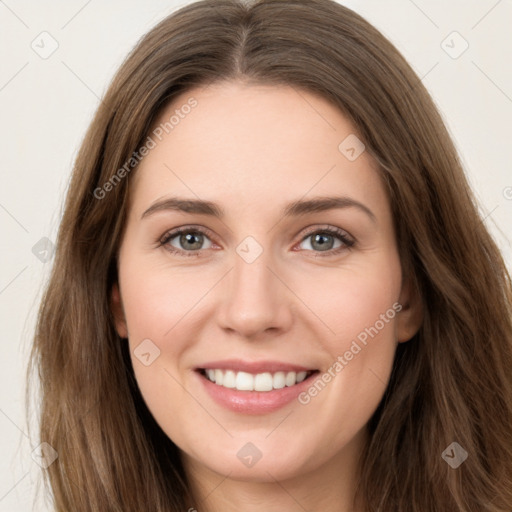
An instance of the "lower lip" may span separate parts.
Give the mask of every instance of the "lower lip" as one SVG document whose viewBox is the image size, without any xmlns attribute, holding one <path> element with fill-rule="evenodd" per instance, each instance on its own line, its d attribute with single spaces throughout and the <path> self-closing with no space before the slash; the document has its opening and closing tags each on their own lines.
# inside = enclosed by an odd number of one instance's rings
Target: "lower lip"
<svg viewBox="0 0 512 512">
<path fill-rule="evenodd" d="M 299 394 L 311 385 L 312 380 L 316 376 L 317 372 L 312 374 L 302 382 L 291 386 L 266 392 L 248 391 L 241 391 L 215 384 L 208 379 L 197 370 L 196 373 L 203 384 L 208 394 L 220 405 L 235 412 L 247 414 L 263 414 L 272 412 L 280 409 L 297 398 Z"/>
</svg>

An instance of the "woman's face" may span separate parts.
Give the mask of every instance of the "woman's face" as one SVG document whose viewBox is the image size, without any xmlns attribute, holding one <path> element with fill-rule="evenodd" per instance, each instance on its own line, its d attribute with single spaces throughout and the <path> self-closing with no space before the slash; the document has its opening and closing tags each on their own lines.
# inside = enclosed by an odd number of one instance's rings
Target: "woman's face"
<svg viewBox="0 0 512 512">
<path fill-rule="evenodd" d="M 131 203 L 119 259 L 119 287 L 112 290 L 117 329 L 128 341 L 136 378 L 146 403 L 157 422 L 190 463 L 235 478 L 265 481 L 286 479 L 357 455 L 365 441 L 365 426 L 381 400 L 389 378 L 397 343 L 409 340 L 418 328 L 419 312 L 403 283 L 390 207 L 375 164 L 356 136 L 356 129 L 334 106 L 317 96 L 289 87 L 243 85 L 229 82 L 192 90 L 177 98 L 155 125 L 149 150 L 133 177 Z"/>
</svg>

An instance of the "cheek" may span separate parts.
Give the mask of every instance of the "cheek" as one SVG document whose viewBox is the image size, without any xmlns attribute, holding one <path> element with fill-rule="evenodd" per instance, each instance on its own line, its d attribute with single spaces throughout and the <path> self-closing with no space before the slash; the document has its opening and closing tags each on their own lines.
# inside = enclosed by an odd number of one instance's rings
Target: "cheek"
<svg viewBox="0 0 512 512">
<path fill-rule="evenodd" d="M 148 406 L 158 420 L 161 413 L 172 415 L 174 410 L 179 410 L 187 404 L 187 396 L 179 382 L 183 381 L 183 360 L 188 354 L 191 339 L 195 339 L 198 304 L 215 282 L 215 280 L 191 271 L 152 265 L 134 258 L 126 261 L 119 275 L 122 283 L 123 304 L 129 335 L 129 348 L 136 379 L 141 392 Z"/>
<path fill-rule="evenodd" d="M 170 272 L 169 268 L 151 267 L 144 263 L 140 265 L 126 265 L 125 273 L 121 277 L 123 285 L 123 305 L 130 337 L 133 342 L 146 338 L 161 339 L 170 335 L 173 329 L 190 313 L 194 306 L 208 290 L 212 286 L 207 278 L 201 279 L 197 272 L 195 274 L 186 270 L 174 269 Z"/>
<path fill-rule="evenodd" d="M 190 409 L 190 398 L 184 390 L 182 382 L 183 378 L 179 364 L 189 344 L 190 332 L 188 337 L 182 334 L 183 327 L 190 329 L 190 319 L 193 319 L 192 308 L 199 298 L 197 289 L 189 278 L 175 271 L 170 275 L 168 270 L 146 264 L 138 266 L 135 261 L 130 265 L 126 265 L 124 272 L 123 303 L 128 329 L 130 354 L 136 380 L 143 399 L 155 419 L 166 433 L 172 438 L 181 436 L 181 423 L 174 420 L 179 411 Z M 193 410 L 188 416 L 193 419 Z"/>
<path fill-rule="evenodd" d="M 396 301 L 400 295 L 401 275 L 399 259 L 392 253 L 387 257 L 380 258 L 371 265 L 330 271 L 328 278 L 316 280 L 316 287 L 309 287 L 308 306 L 317 313 L 326 327 L 322 342 L 322 349 L 329 354 L 323 372 L 303 396 L 301 403 L 311 405 L 313 410 L 330 418 L 332 426 L 347 421 L 346 408 L 351 410 L 352 427 L 366 422 L 382 398 L 390 375 L 397 343 L 395 331 L 396 317 L 402 306 Z M 299 292 L 306 298 L 306 287 Z"/>
<path fill-rule="evenodd" d="M 397 310 L 401 308 L 395 304 L 400 294 L 400 264 L 395 258 L 390 258 L 382 260 L 381 264 L 369 265 L 364 268 L 351 268 L 329 269 L 329 272 L 315 280 L 314 284 L 310 281 L 298 293 L 305 301 L 312 311 L 318 312 L 318 316 L 328 329 L 325 339 L 330 346 L 332 354 L 347 350 L 352 340 L 358 339 L 363 345 L 368 339 L 379 338 L 394 338 L 394 327 Z"/>
</svg>

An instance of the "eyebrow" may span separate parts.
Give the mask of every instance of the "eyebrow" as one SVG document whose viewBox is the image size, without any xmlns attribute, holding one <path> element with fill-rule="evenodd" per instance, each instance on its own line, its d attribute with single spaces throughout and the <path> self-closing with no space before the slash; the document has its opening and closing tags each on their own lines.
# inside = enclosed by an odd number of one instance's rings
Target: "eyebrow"
<svg viewBox="0 0 512 512">
<path fill-rule="evenodd" d="M 300 216 L 317 212 L 321 212 L 333 209 L 352 208 L 356 208 L 363 212 L 375 223 L 376 221 L 376 216 L 366 205 L 356 200 L 346 196 L 331 196 L 327 197 L 319 197 L 309 200 L 300 200 L 294 201 L 286 205 L 281 212 L 281 216 L 285 217 Z M 169 197 L 156 202 L 142 213 L 141 220 L 157 212 L 170 210 L 194 214 L 200 214 L 212 216 L 221 219 L 225 216 L 224 210 L 218 205 L 210 201 L 195 199 L 190 199 L 175 197 Z"/>
</svg>

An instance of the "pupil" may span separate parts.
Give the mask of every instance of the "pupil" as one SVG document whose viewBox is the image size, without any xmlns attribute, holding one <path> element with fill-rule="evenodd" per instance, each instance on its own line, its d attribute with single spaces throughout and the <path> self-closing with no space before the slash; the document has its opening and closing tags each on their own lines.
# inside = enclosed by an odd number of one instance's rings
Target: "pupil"
<svg viewBox="0 0 512 512">
<path fill-rule="evenodd" d="M 323 251 L 324 250 L 328 250 L 332 248 L 332 238 L 334 238 L 330 235 L 320 234 L 318 234 L 314 236 L 313 245 L 312 243 L 313 247 L 318 243 L 319 244 L 318 248 Z M 327 240 L 325 239 L 331 239 L 329 240 L 325 241 Z M 328 243 L 331 242 L 330 244 Z"/>
<path fill-rule="evenodd" d="M 188 244 L 192 244 L 188 248 L 193 249 L 200 249 L 201 245 L 202 245 L 202 241 L 200 237 L 202 237 L 202 235 L 198 234 L 192 234 L 188 233 L 190 234 L 181 235 L 180 240 L 181 245 L 186 248 L 187 248 L 187 243 Z M 194 244 L 194 240 L 195 238 L 196 242 Z"/>
</svg>

